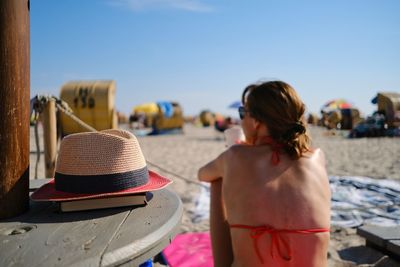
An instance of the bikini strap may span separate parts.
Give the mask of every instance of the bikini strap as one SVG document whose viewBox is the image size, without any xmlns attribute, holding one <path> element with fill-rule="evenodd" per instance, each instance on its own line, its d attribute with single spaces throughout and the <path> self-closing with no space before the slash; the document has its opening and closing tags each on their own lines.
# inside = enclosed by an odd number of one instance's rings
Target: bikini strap
<svg viewBox="0 0 400 267">
<path fill-rule="evenodd" d="M 270 145 L 270 146 L 272 150 L 271 161 L 273 165 L 277 165 L 280 161 L 280 155 L 281 151 L 284 147 L 283 144 L 282 144 L 278 142 L 270 136 L 264 136 L 260 138 L 260 140 L 261 144 L 265 144 Z"/>
<path fill-rule="evenodd" d="M 290 261 L 292 256 L 290 248 L 288 243 L 283 239 L 280 234 L 283 233 L 309 234 L 315 233 L 328 232 L 331 230 L 328 228 L 320 228 L 300 230 L 296 230 L 276 229 L 272 227 L 268 226 L 255 226 L 257 227 L 246 225 L 237 224 L 233 224 L 229 226 L 232 228 L 237 228 L 250 230 L 250 235 L 253 240 L 253 245 L 256 253 L 261 263 L 264 264 L 262 256 L 258 246 L 258 240 L 263 234 L 267 233 L 271 235 L 271 240 L 270 253 L 273 260 L 274 258 L 273 247 L 275 246 L 277 249 L 280 257 L 286 261 Z M 288 253 L 288 257 L 283 256 L 281 249 L 281 242 L 285 248 Z"/>
</svg>

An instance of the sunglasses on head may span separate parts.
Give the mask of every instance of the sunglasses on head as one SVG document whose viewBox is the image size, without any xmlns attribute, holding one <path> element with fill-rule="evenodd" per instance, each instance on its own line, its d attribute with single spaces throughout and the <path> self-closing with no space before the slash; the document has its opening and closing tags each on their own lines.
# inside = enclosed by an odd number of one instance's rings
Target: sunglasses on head
<svg viewBox="0 0 400 267">
<path fill-rule="evenodd" d="M 238 109 L 239 116 L 241 120 L 243 120 L 247 111 L 244 106 L 240 106 Z"/>
</svg>

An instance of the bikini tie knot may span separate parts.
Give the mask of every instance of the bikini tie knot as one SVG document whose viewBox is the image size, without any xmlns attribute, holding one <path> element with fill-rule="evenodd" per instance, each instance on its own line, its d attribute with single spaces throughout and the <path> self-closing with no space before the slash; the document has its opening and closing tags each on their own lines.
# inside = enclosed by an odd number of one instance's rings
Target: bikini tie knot
<svg viewBox="0 0 400 267">
<path fill-rule="evenodd" d="M 262 235 L 266 233 L 271 236 L 271 241 L 270 252 L 272 259 L 276 259 L 274 257 L 273 249 L 275 246 L 281 258 L 286 261 L 290 261 L 292 257 L 291 254 L 291 250 L 289 244 L 283 239 L 281 235 L 282 233 L 287 234 L 311 234 L 324 232 L 328 232 L 331 230 L 328 228 L 318 228 L 298 230 L 292 229 L 294 230 L 288 229 L 276 229 L 270 226 L 265 225 L 263 226 L 252 226 L 240 224 L 231 224 L 230 227 L 235 228 L 245 229 L 250 231 L 250 236 L 253 240 L 253 245 L 256 253 L 261 263 L 265 264 L 258 246 L 258 240 Z M 282 253 L 281 246 L 281 242 L 285 248 L 285 249 L 288 254 L 287 256 Z"/>
</svg>

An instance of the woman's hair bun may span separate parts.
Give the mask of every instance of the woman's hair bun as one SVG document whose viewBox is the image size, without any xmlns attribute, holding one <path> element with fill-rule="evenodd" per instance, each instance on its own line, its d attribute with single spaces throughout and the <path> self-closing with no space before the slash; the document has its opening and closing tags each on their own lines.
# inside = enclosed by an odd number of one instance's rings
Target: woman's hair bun
<svg viewBox="0 0 400 267">
<path fill-rule="evenodd" d="M 306 129 L 304 125 L 301 121 L 300 121 L 293 123 L 289 129 L 283 135 L 283 139 L 288 141 L 294 138 L 295 138 L 295 136 L 303 134 L 306 132 Z"/>
<path fill-rule="evenodd" d="M 299 121 L 295 123 L 294 123 L 293 127 L 290 129 L 295 133 L 304 134 L 306 131 L 306 129 L 303 123 L 304 122 Z"/>
</svg>

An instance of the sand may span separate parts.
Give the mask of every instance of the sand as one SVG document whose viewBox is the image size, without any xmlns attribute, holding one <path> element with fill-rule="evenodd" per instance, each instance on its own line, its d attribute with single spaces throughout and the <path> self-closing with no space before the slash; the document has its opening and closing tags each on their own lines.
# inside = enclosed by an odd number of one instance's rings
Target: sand
<svg viewBox="0 0 400 267">
<path fill-rule="evenodd" d="M 149 168 L 175 181 L 169 188 L 174 191 L 181 197 L 184 207 L 181 229 L 182 232 L 200 232 L 209 230 L 209 220 L 197 216 L 196 203 L 203 196 L 207 185 L 199 183 L 197 179 L 197 169 L 220 154 L 225 148 L 222 134 L 217 132 L 212 128 L 201 128 L 190 125 L 185 125 L 184 134 L 150 136 L 138 137 L 144 156 L 148 162 Z M 326 154 L 328 174 L 333 175 L 365 176 L 380 179 L 400 179 L 400 138 L 375 138 L 349 139 L 345 138 L 346 132 L 334 131 L 329 132 L 323 128 L 312 126 L 310 130 L 314 146 L 322 148 Z M 353 266 L 400 266 L 400 262 L 396 262 L 377 251 L 365 247 L 365 240 L 356 234 L 356 229 L 348 228 L 332 227 L 331 232 L 331 238 L 328 258 L 330 267 Z M 31 132 L 31 163 L 30 176 L 32 180 L 35 173 L 36 150 L 33 126 Z M 38 177 L 44 177 L 44 157 L 42 153 L 38 171 Z M 43 144 L 41 139 L 41 149 L 43 152 Z"/>
</svg>

